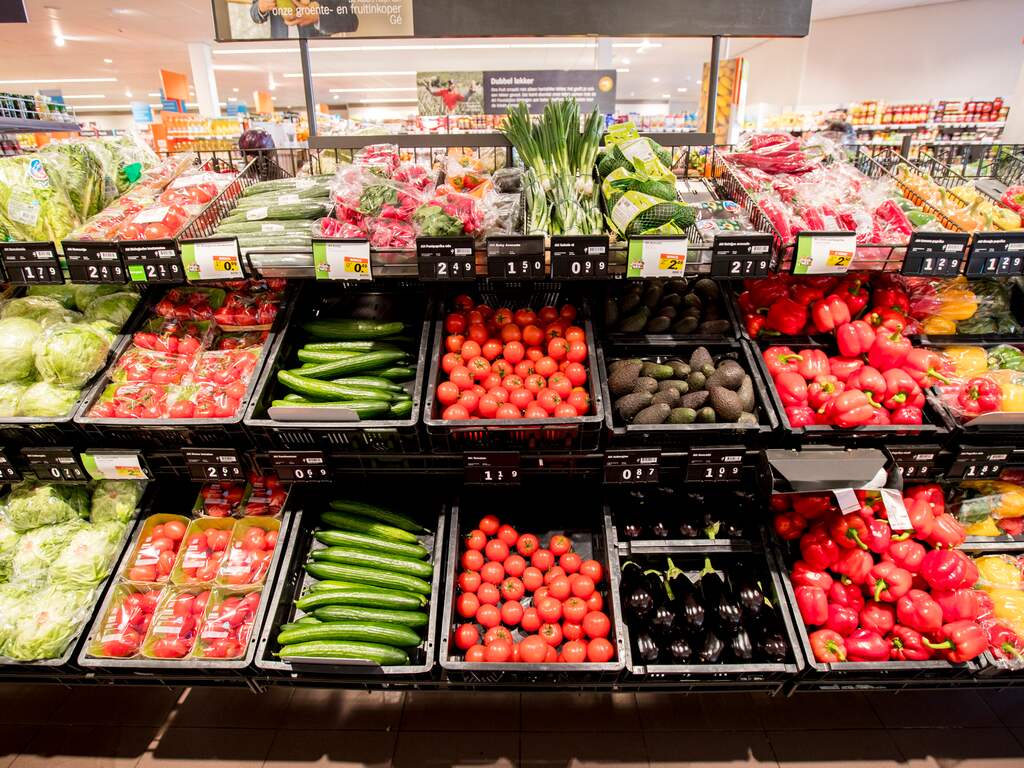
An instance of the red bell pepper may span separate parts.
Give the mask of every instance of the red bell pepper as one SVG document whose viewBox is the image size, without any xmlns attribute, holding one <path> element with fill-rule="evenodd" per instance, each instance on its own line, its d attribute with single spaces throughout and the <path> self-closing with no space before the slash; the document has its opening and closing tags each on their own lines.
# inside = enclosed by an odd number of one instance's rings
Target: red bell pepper
<svg viewBox="0 0 1024 768">
<path fill-rule="evenodd" d="M 941 514 L 945 509 L 945 493 L 940 485 L 933 483 L 928 483 L 915 486 L 905 491 L 905 496 L 916 499 L 922 499 L 928 503 L 930 509 L 933 514 Z"/>
<path fill-rule="evenodd" d="M 834 293 L 842 299 L 847 306 L 851 317 L 855 317 L 866 308 L 870 297 L 870 292 L 865 285 L 863 280 L 856 276 L 848 274 L 834 289 Z"/>
<path fill-rule="evenodd" d="M 833 582 L 828 591 L 828 597 L 830 604 L 840 605 L 845 607 L 850 608 L 859 613 L 864 606 L 865 602 L 864 598 L 858 585 L 851 583 L 847 583 L 840 580 Z"/>
<path fill-rule="evenodd" d="M 924 644 L 924 638 L 920 632 L 906 626 L 895 626 L 886 639 L 890 645 L 890 659 L 894 661 L 923 661 L 932 658 L 933 651 Z"/>
<path fill-rule="evenodd" d="M 919 540 L 927 541 L 935 525 L 935 519 L 930 506 L 925 499 L 905 497 L 904 502 L 915 535 Z"/>
<path fill-rule="evenodd" d="M 800 333 L 806 323 L 807 317 L 806 307 L 789 298 L 783 298 L 774 302 L 769 308 L 765 325 L 768 329 L 773 330 L 785 335 L 796 335 Z"/>
<path fill-rule="evenodd" d="M 891 423 L 902 425 L 918 425 L 923 424 L 924 420 L 923 412 L 921 408 L 913 406 L 904 406 L 891 412 Z"/>
<path fill-rule="evenodd" d="M 987 628 L 990 649 L 997 658 L 1018 662 L 1024 659 L 1024 643 L 1014 630 L 1002 623 L 995 623 Z"/>
<path fill-rule="evenodd" d="M 934 524 L 927 538 L 927 542 L 934 547 L 954 548 L 959 546 L 966 540 L 966 533 L 964 528 L 957 519 L 947 513 L 942 513 L 934 517 Z"/>
<path fill-rule="evenodd" d="M 1001 401 L 1001 391 L 997 383 L 987 378 L 978 377 L 970 380 L 961 386 L 957 401 L 966 416 L 976 416 L 980 414 L 999 410 Z"/>
<path fill-rule="evenodd" d="M 798 609 L 805 624 L 809 626 L 817 626 L 824 625 L 828 618 L 828 603 L 825 590 L 819 587 L 809 586 L 803 586 L 795 588 L 795 596 Z"/>
<path fill-rule="evenodd" d="M 864 361 L 859 358 L 853 358 L 842 356 L 834 356 L 829 359 L 829 372 L 840 380 L 846 382 L 848 381 L 850 376 L 864 367 Z"/>
<path fill-rule="evenodd" d="M 879 228 L 884 229 L 889 239 L 895 239 L 901 243 L 908 241 L 913 232 L 912 225 L 905 213 L 893 199 L 887 199 L 874 210 L 873 217 L 877 222 L 881 222 L 885 225 Z M 877 243 L 883 240 L 876 240 Z"/>
<path fill-rule="evenodd" d="M 866 602 L 864 607 L 860 612 L 860 625 L 865 629 L 875 632 L 884 636 L 890 632 L 895 625 L 895 610 L 892 605 L 872 600 Z"/>
<path fill-rule="evenodd" d="M 840 325 L 836 330 L 837 345 L 841 355 L 849 357 L 856 357 L 867 353 L 873 344 L 876 336 L 876 330 L 865 321 L 857 320 Z"/>
<path fill-rule="evenodd" d="M 997 521 L 997 526 L 1006 534 L 1012 536 L 1018 536 L 1024 534 L 1024 518 L 1004 518 Z"/>
<path fill-rule="evenodd" d="M 868 516 L 864 518 L 867 526 L 867 532 L 863 539 L 869 550 L 880 555 L 885 553 L 891 545 L 892 541 L 891 529 L 887 521 Z"/>
<path fill-rule="evenodd" d="M 884 372 L 883 377 L 886 383 L 885 397 L 883 404 L 888 410 L 895 410 L 905 406 L 911 406 L 920 408 L 924 405 L 925 399 L 920 389 L 907 372 L 900 368 L 893 368 Z"/>
<path fill-rule="evenodd" d="M 838 545 L 831 539 L 824 524 L 819 522 L 813 526 L 800 540 L 799 545 L 803 560 L 813 568 L 824 570 L 834 565 L 839 558 L 840 553 Z"/>
<path fill-rule="evenodd" d="M 801 356 L 795 352 L 789 346 L 771 346 L 764 350 L 763 355 L 768 371 L 773 378 L 783 372 L 795 372 Z"/>
<path fill-rule="evenodd" d="M 973 586 L 974 581 L 968 582 L 970 571 L 968 567 L 969 558 L 961 552 L 956 550 L 933 550 L 928 552 L 922 562 L 919 573 L 933 590 L 954 590 Z"/>
<path fill-rule="evenodd" d="M 876 338 L 868 353 L 868 364 L 883 372 L 900 367 L 912 348 L 911 342 L 898 332 L 893 332 L 887 329 L 881 328 L 876 333 Z"/>
<path fill-rule="evenodd" d="M 846 648 L 847 660 L 853 662 L 859 661 L 868 662 L 876 662 L 888 660 L 890 655 L 890 646 L 880 634 L 864 629 L 857 629 L 846 640 Z"/>
<path fill-rule="evenodd" d="M 840 297 L 835 294 L 831 294 L 810 304 L 810 316 L 816 330 L 820 333 L 832 332 L 844 324 L 850 322 L 850 313 L 847 306 Z"/>
<path fill-rule="evenodd" d="M 816 284 L 810 283 L 805 277 L 804 281 L 794 284 L 790 289 L 790 298 L 796 303 L 806 308 L 812 303 L 824 298 L 827 290 L 826 284 Z"/>
<path fill-rule="evenodd" d="M 773 522 L 773 526 L 776 534 L 783 540 L 795 540 L 799 538 L 807 528 L 807 521 L 805 518 L 794 511 L 790 511 L 775 515 Z"/>
<path fill-rule="evenodd" d="M 917 573 L 925 556 L 926 550 L 923 545 L 911 539 L 907 539 L 899 541 L 893 541 L 886 552 L 882 554 L 882 561 L 891 562 L 913 574 Z"/>
<path fill-rule="evenodd" d="M 779 300 L 788 297 L 790 277 L 786 275 L 777 275 L 771 277 L 747 280 L 743 283 L 745 289 L 740 298 L 746 297 L 746 300 L 753 309 L 767 308 Z"/>
<path fill-rule="evenodd" d="M 866 395 L 858 390 L 847 390 L 827 403 L 825 407 L 830 423 L 843 428 L 850 428 L 866 424 L 872 417 L 876 408 L 872 406 Z"/>
<path fill-rule="evenodd" d="M 865 585 L 877 601 L 895 602 L 911 589 L 913 577 L 911 573 L 890 562 L 882 561 L 871 568 L 865 581 Z"/>
<path fill-rule="evenodd" d="M 970 587 L 950 590 L 936 590 L 931 593 L 932 597 L 940 607 L 944 624 L 960 620 L 976 620 L 982 613 L 982 602 L 979 598 L 983 593 Z"/>
<path fill-rule="evenodd" d="M 806 349 L 801 352 L 801 359 L 797 365 L 797 372 L 809 381 L 814 379 L 817 375 L 827 375 L 830 373 L 829 366 L 829 359 L 825 352 L 819 349 Z"/>
<path fill-rule="evenodd" d="M 855 584 L 863 584 L 874 564 L 872 557 L 868 552 L 858 549 L 850 549 L 842 552 L 831 568 L 837 573 L 847 578 Z"/>
<path fill-rule="evenodd" d="M 887 331 L 891 333 L 905 333 L 911 322 L 908 317 L 896 310 L 880 308 L 876 307 L 864 316 L 864 320 L 878 331 Z"/>
<path fill-rule="evenodd" d="M 947 660 L 954 663 L 962 663 L 975 658 L 986 650 L 988 646 L 988 638 L 983 628 L 976 622 L 965 620 L 943 624 L 939 632 L 940 642 L 933 642 L 926 638 L 924 642 L 926 646 L 932 649 L 941 651 Z"/>
<path fill-rule="evenodd" d="M 816 411 L 805 405 L 803 406 L 786 406 L 785 409 L 786 416 L 792 428 L 807 426 L 817 424 Z"/>
<path fill-rule="evenodd" d="M 833 511 L 834 507 L 832 495 L 827 493 L 803 493 L 792 496 L 792 508 L 808 520 L 821 518 Z"/>
<path fill-rule="evenodd" d="M 865 550 L 869 548 L 864 541 L 868 536 L 867 522 L 858 514 L 842 514 L 834 517 L 829 526 L 829 532 L 833 540 L 841 547 L 847 549 L 859 548 Z"/>
<path fill-rule="evenodd" d="M 935 600 L 925 591 L 914 589 L 910 589 L 906 594 L 899 598 L 896 604 L 897 617 L 900 623 L 922 633 L 930 633 L 939 630 L 943 623 L 943 610 Z"/>
<path fill-rule="evenodd" d="M 938 382 L 950 385 L 950 379 L 940 370 L 944 364 L 943 358 L 936 352 L 921 348 L 914 348 L 907 356 L 903 363 L 903 368 L 915 381 L 922 388 L 928 388 L 933 386 Z"/>
<path fill-rule="evenodd" d="M 824 570 L 819 570 L 814 568 L 802 560 L 798 560 L 794 565 L 790 574 L 790 580 L 794 587 L 805 586 L 817 586 L 824 590 L 829 591 L 834 583 L 833 577 Z"/>
<path fill-rule="evenodd" d="M 872 303 L 875 308 L 879 308 L 896 310 L 905 315 L 909 314 L 910 310 L 910 303 L 909 298 L 906 292 L 899 288 L 890 286 L 875 288 L 872 293 Z"/>
<path fill-rule="evenodd" d="M 892 423 L 889 416 L 889 412 L 880 406 L 875 408 L 871 418 L 865 424 L 865 426 L 884 426 Z"/>
<path fill-rule="evenodd" d="M 836 604 L 830 604 L 828 607 L 828 614 L 825 627 L 845 637 L 851 634 L 858 627 L 859 621 L 859 615 L 856 611 L 848 607 Z"/>
<path fill-rule="evenodd" d="M 858 389 L 864 392 L 874 404 L 880 404 L 885 399 L 886 383 L 882 373 L 870 366 L 863 366 L 853 373 L 846 381 L 846 386 L 851 389 Z"/>
<path fill-rule="evenodd" d="M 807 384 L 803 376 L 798 373 L 786 371 L 777 375 L 774 380 L 780 399 L 785 406 L 802 406 L 807 404 L 808 400 Z"/>
<path fill-rule="evenodd" d="M 817 410 L 823 408 L 826 403 L 843 392 L 846 385 L 833 375 L 822 374 L 814 377 L 813 381 L 807 386 L 808 402 L 811 408 Z"/>
<path fill-rule="evenodd" d="M 814 657 L 818 662 L 825 663 L 843 662 L 847 660 L 847 655 L 844 638 L 833 630 L 823 629 L 810 634 L 809 639 Z"/>
<path fill-rule="evenodd" d="M 744 320 L 745 330 L 751 338 L 756 338 L 764 334 L 768 335 L 765 330 L 766 316 L 757 313 L 744 315 Z"/>
</svg>

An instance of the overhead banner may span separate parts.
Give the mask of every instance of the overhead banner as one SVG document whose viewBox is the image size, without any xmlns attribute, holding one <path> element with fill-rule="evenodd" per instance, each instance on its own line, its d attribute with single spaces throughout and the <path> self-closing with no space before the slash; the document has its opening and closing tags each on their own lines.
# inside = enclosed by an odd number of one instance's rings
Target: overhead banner
<svg viewBox="0 0 1024 768">
<path fill-rule="evenodd" d="M 413 0 L 269 0 L 213 0 L 213 6 L 217 41 L 223 42 L 246 40 L 271 40 L 309 38 L 388 38 L 413 36 Z"/>
<path fill-rule="evenodd" d="M 597 111 L 607 114 L 615 111 L 616 72 L 612 70 L 512 70 L 507 71 L 449 72 L 422 72 L 417 74 L 417 91 L 419 115 L 455 115 L 500 114 L 521 102 L 527 104 L 530 112 L 539 114 L 550 101 L 575 97 L 583 112 Z"/>
</svg>

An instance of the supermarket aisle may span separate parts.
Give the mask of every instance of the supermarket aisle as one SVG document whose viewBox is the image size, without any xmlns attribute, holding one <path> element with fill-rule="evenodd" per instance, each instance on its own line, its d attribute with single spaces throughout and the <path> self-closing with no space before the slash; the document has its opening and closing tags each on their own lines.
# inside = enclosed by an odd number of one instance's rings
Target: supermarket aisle
<svg viewBox="0 0 1024 768">
<path fill-rule="evenodd" d="M 196 766 L 284 768 L 291 765 L 500 766 L 699 766 L 732 764 L 867 766 L 902 764 L 917 766 L 1024 766 L 1024 691 L 898 694 L 807 694 L 783 701 L 741 694 L 552 695 L 417 693 L 378 693 L 275 689 L 260 697 L 241 691 L 218 689 L 171 690 L 138 688 L 70 689 L 0 685 L 0 768 L 28 768 L 42 765 L 97 768 Z"/>
</svg>

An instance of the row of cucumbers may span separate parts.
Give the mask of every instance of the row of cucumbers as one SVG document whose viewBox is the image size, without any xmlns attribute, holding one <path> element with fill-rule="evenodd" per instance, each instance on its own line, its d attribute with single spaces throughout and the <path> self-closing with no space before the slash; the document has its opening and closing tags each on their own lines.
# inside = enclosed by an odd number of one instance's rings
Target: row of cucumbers
<svg viewBox="0 0 1024 768">
<path fill-rule="evenodd" d="M 384 666 L 409 664 L 409 649 L 419 646 L 428 623 L 428 606 L 431 598 L 434 565 L 428 561 L 430 553 L 419 541 L 428 531 L 405 515 L 359 502 L 335 499 L 321 515 L 320 527 L 315 534 L 316 542 L 304 569 L 314 581 L 296 602 L 298 617 L 281 627 L 278 637 L 280 658 L 325 658 L 367 661 Z"/>
<path fill-rule="evenodd" d="M 318 319 L 301 325 L 308 341 L 295 352 L 295 368 L 278 370 L 277 380 L 287 392 L 271 403 L 275 407 L 293 407 L 344 408 L 354 413 L 360 419 L 407 419 L 412 412 L 411 386 L 416 377 L 416 361 L 413 356 L 418 340 L 406 334 L 410 329 L 403 323 L 345 319 Z"/>
</svg>

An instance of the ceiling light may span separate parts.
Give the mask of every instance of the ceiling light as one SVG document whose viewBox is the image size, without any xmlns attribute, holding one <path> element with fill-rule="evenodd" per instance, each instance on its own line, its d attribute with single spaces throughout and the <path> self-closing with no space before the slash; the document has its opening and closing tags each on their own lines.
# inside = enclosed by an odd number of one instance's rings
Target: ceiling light
<svg viewBox="0 0 1024 768">
<path fill-rule="evenodd" d="M 54 36 L 54 44 L 58 47 L 64 47 L 65 43 L 65 38 L 59 33 Z"/>
<path fill-rule="evenodd" d="M 112 64 L 113 62 L 113 60 L 109 58 L 105 58 L 103 61 L 107 64 Z"/>
<path fill-rule="evenodd" d="M 147 96 L 151 98 L 162 98 L 162 93 L 160 92 L 149 92 L 148 91 Z"/>
<path fill-rule="evenodd" d="M 378 99 L 362 99 L 358 102 L 364 104 L 383 103 L 416 103 L 418 99 L 412 98 L 380 98 Z"/>
<path fill-rule="evenodd" d="M 333 88 L 329 89 L 329 93 L 349 93 L 347 92 L 358 93 L 395 92 L 413 92 L 417 91 L 417 87 L 354 87 L 352 88 Z"/>
<path fill-rule="evenodd" d="M 125 92 L 125 96 L 129 98 L 132 98 L 132 91 L 129 89 L 128 88 Z"/>
<path fill-rule="evenodd" d="M 238 98 L 236 97 L 229 97 L 228 100 L 234 102 L 234 101 L 238 101 Z"/>
<path fill-rule="evenodd" d="M 618 73 L 629 73 L 631 69 L 627 68 L 617 68 L 616 71 Z"/>
<path fill-rule="evenodd" d="M 340 100 L 341 97 L 336 93 L 335 94 L 333 97 L 334 100 Z"/>
<path fill-rule="evenodd" d="M 80 112 L 84 112 L 100 110 L 129 110 L 133 106 L 130 104 L 105 104 L 99 105 L 84 105 L 76 109 Z"/>
<path fill-rule="evenodd" d="M 625 65 L 629 65 L 631 64 L 631 60 L 628 58 L 624 58 L 623 57 L 622 62 Z"/>
<path fill-rule="evenodd" d="M 312 73 L 311 77 L 379 77 L 404 76 L 417 75 L 416 71 L 378 71 L 354 72 Z M 282 76 L 288 78 L 301 78 L 303 73 L 287 73 Z"/>
<path fill-rule="evenodd" d="M 76 95 L 63 94 L 63 100 L 82 100 L 103 99 L 107 97 L 102 94 L 74 94 Z"/>
<path fill-rule="evenodd" d="M 661 43 L 653 43 L 646 38 L 641 41 L 626 41 L 614 42 L 612 45 L 613 48 L 632 48 L 636 49 L 657 48 L 663 47 Z"/>
<path fill-rule="evenodd" d="M 247 71 L 251 72 L 256 71 L 260 71 L 260 67 L 253 65 L 218 65 L 212 65 L 212 69 L 219 71 Z"/>
<path fill-rule="evenodd" d="M 655 76 L 651 78 L 651 81 L 654 83 L 659 83 L 660 81 L 660 77 Z"/>
<path fill-rule="evenodd" d="M 273 91 L 277 88 L 277 84 L 272 73 L 268 77 L 268 90 Z"/>
<path fill-rule="evenodd" d="M 484 43 L 446 43 L 429 45 L 415 44 L 389 44 L 338 46 L 317 46 L 310 49 L 312 53 L 348 53 L 394 51 L 415 51 L 432 52 L 450 50 L 513 50 L 536 49 L 593 49 L 597 47 L 596 40 L 575 42 Z M 264 55 L 269 53 L 284 54 L 294 54 L 295 47 L 250 48 L 224 47 L 211 51 L 215 55 Z M 627 43 L 621 45 L 616 43 L 614 47 L 639 47 L 640 43 Z"/>
<path fill-rule="evenodd" d="M 671 98 L 670 94 L 664 93 L 665 94 L 661 94 L 661 98 L 667 100 Z"/>
<path fill-rule="evenodd" d="M 689 90 L 685 87 L 679 87 L 678 89 L 677 87 L 677 92 L 684 93 L 688 91 Z"/>
<path fill-rule="evenodd" d="M 279 98 L 276 96 L 272 96 L 272 101 L 275 101 Z"/>
<path fill-rule="evenodd" d="M 232 89 L 234 93 L 238 93 L 239 92 L 239 88 L 236 87 Z"/>
<path fill-rule="evenodd" d="M 46 83 L 57 83 L 61 84 L 70 83 L 86 83 L 109 82 L 117 82 L 117 79 L 112 77 L 101 77 L 99 78 L 37 78 L 9 80 L 0 80 L 0 84 L 23 84 Z"/>
</svg>

